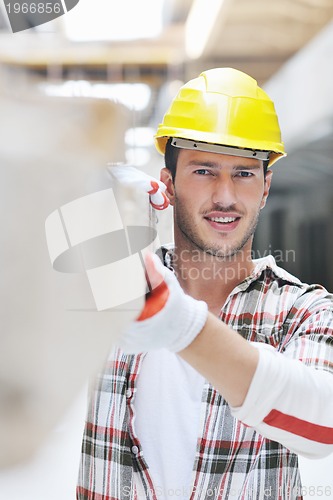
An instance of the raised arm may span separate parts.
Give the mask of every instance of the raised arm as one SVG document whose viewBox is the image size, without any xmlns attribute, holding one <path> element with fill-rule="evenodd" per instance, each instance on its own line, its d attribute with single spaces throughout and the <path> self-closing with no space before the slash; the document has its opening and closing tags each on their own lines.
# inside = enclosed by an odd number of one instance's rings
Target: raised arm
<svg viewBox="0 0 333 500">
<path fill-rule="evenodd" d="M 120 346 L 127 352 L 142 352 L 160 348 L 167 348 L 177 353 L 203 375 L 220 392 L 230 405 L 234 416 L 245 424 L 255 428 L 263 435 L 282 444 L 296 453 L 311 457 L 325 456 L 333 451 L 333 316 L 331 299 L 318 292 L 318 300 L 309 297 L 294 306 L 291 316 L 287 318 L 286 325 L 290 330 L 281 353 L 264 343 L 248 342 L 231 328 L 208 312 L 206 304 L 196 300 L 184 293 L 172 272 L 157 264 L 158 272 L 151 261 L 148 265 L 148 274 L 152 284 L 160 282 L 162 272 L 165 278 L 151 293 L 146 303 L 146 307 L 140 317 L 120 339 Z M 301 312 L 297 318 L 297 311 Z"/>
</svg>

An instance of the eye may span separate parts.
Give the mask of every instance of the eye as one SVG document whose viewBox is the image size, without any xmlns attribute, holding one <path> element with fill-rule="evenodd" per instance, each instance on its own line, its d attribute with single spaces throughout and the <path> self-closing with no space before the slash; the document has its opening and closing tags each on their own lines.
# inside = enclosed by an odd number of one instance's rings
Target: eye
<svg viewBox="0 0 333 500">
<path fill-rule="evenodd" d="M 244 178 L 248 178 L 253 176 L 254 174 L 252 172 L 245 170 L 247 171 L 239 171 L 237 174 L 237 176 Z"/>
<path fill-rule="evenodd" d="M 209 175 L 210 173 L 207 169 L 201 168 L 203 169 L 198 169 L 194 171 L 195 174 L 202 175 Z"/>
</svg>

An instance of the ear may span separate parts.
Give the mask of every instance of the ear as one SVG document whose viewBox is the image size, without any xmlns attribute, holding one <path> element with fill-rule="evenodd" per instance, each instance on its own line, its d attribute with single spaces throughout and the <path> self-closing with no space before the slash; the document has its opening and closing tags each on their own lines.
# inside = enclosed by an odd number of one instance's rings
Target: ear
<svg viewBox="0 0 333 500">
<path fill-rule="evenodd" d="M 171 173 L 168 168 L 162 168 L 160 174 L 160 180 L 165 184 L 167 188 L 165 193 L 169 200 L 171 205 L 174 205 L 175 192 L 174 185 L 172 178 Z"/>
<path fill-rule="evenodd" d="M 265 177 L 264 184 L 264 191 L 260 207 L 260 209 L 263 209 L 265 207 L 271 184 L 273 172 L 269 169 L 268 169 Z"/>
</svg>

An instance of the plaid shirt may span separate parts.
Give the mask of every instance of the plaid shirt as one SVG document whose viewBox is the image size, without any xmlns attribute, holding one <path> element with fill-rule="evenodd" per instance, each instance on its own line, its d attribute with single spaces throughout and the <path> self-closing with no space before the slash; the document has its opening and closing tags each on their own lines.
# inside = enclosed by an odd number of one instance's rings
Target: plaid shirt
<svg viewBox="0 0 333 500">
<path fill-rule="evenodd" d="M 188 496 L 189 500 L 221 499 L 258 500 L 293 500 L 302 498 L 297 455 L 274 439 L 269 439 L 265 433 L 240 421 L 223 398 L 207 381 L 203 390 L 201 408 L 201 433 L 198 439 L 191 486 Z M 306 285 L 277 266 L 273 257 L 258 260 L 252 274 L 232 291 L 221 311 L 220 318 L 248 340 L 268 344 L 289 357 L 315 367 L 318 371 L 333 372 L 333 317 L 332 296 L 320 285 Z M 154 500 L 158 499 L 141 446 L 133 426 L 134 402 L 140 370 L 145 355 L 125 355 L 118 350 L 108 361 L 93 387 L 83 440 L 80 471 L 77 489 L 77 500 L 121 500 L 143 498 Z M 143 497 L 137 487 L 138 479 L 145 492 Z M 311 450 L 311 440 L 308 445 Z"/>
</svg>

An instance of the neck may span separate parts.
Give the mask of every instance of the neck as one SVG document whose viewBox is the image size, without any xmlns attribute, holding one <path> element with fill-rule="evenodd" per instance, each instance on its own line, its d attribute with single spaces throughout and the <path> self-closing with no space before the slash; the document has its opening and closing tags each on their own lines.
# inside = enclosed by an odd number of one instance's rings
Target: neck
<svg viewBox="0 0 333 500">
<path fill-rule="evenodd" d="M 180 283 L 185 292 L 196 299 L 203 300 L 207 303 L 210 311 L 215 314 L 218 315 L 230 292 L 247 277 L 250 275 L 254 267 L 251 257 L 251 242 L 239 252 L 233 256 L 224 258 L 211 255 L 204 251 L 194 247 L 190 242 L 179 241 L 179 239 L 175 237 L 175 247 L 173 267 Z"/>
</svg>

